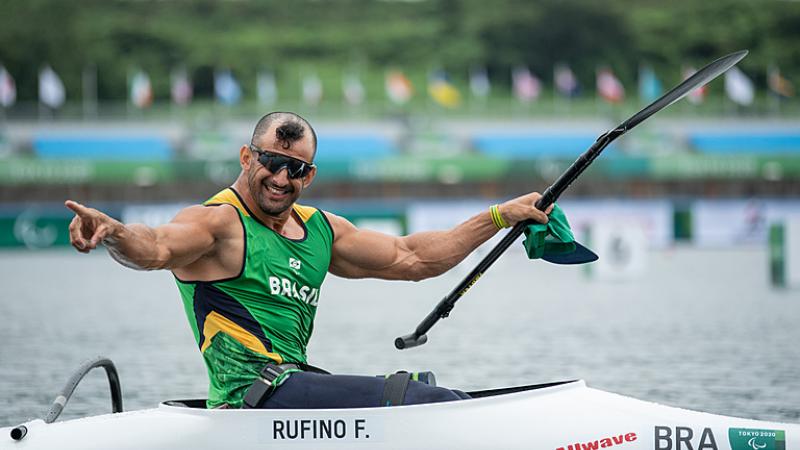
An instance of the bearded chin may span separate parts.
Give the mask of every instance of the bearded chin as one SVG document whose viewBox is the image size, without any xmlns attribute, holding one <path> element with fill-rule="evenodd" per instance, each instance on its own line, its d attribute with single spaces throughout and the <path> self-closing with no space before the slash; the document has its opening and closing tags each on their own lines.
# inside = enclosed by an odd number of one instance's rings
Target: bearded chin
<svg viewBox="0 0 800 450">
<path fill-rule="evenodd" d="M 250 190 L 255 194 L 256 203 L 263 213 L 272 216 L 278 216 L 288 210 L 297 199 L 300 193 L 296 191 L 289 194 L 289 195 L 285 200 L 278 202 L 271 202 L 266 199 L 261 188 L 260 184 Z"/>
<path fill-rule="evenodd" d="M 283 202 L 270 204 L 262 198 L 259 198 L 258 204 L 260 209 L 266 214 L 272 216 L 277 216 L 281 214 L 291 207 L 294 202 L 295 198 L 289 198 Z"/>
<path fill-rule="evenodd" d="M 272 216 L 278 216 L 280 215 L 290 208 L 300 195 L 302 189 L 292 190 L 284 201 L 277 202 L 270 202 L 264 194 L 262 182 L 257 181 L 255 175 L 251 174 L 248 180 L 250 191 L 259 208 L 264 214 Z"/>
</svg>

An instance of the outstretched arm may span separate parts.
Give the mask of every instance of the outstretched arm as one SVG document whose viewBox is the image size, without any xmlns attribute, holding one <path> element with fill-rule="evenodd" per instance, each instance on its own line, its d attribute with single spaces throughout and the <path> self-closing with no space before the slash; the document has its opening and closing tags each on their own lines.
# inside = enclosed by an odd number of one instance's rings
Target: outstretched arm
<svg viewBox="0 0 800 450">
<path fill-rule="evenodd" d="M 421 232 L 402 237 L 395 237 L 368 230 L 360 230 L 348 221 L 332 214 L 328 214 L 335 236 L 330 272 L 336 275 L 348 278 L 374 278 L 417 281 L 440 275 L 453 267 L 498 231 L 487 210 L 447 231 Z M 512 226 L 520 221 L 530 219 L 543 223 L 547 222 L 547 215 L 533 206 L 540 196 L 538 193 L 532 193 L 506 202 L 498 207 L 505 222 Z M 547 213 L 552 209 L 548 206 Z"/>
<path fill-rule="evenodd" d="M 87 253 L 96 248 L 101 243 L 107 247 L 112 257 L 122 265 L 139 270 L 170 269 L 180 268 L 195 261 L 213 250 L 216 239 L 215 233 L 219 227 L 220 213 L 224 213 L 223 208 L 205 208 L 201 206 L 195 206 L 184 209 L 168 224 L 153 228 L 140 224 L 126 225 L 95 209 L 84 206 L 68 199 L 64 205 L 76 213 L 69 227 L 71 244 L 80 252 Z"/>
</svg>

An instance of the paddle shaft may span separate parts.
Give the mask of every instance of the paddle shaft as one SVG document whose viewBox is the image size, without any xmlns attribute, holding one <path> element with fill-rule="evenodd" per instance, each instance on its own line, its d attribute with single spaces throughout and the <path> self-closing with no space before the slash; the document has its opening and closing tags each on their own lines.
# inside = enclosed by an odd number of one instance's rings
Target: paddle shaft
<svg viewBox="0 0 800 450">
<path fill-rule="evenodd" d="M 746 56 L 748 51 L 744 50 L 724 56 L 710 63 L 618 126 L 600 136 L 591 147 L 584 152 L 551 186 L 547 188 L 534 206 L 543 212 L 550 204 L 554 203 L 561 194 L 599 155 L 611 142 L 662 109 L 676 102 L 693 90 L 705 84 L 726 71 Z M 439 320 L 448 316 L 456 301 L 466 293 L 478 280 L 483 274 L 523 232 L 532 221 L 523 221 L 516 224 L 477 266 L 443 299 L 439 302 L 434 310 L 428 314 L 411 334 L 396 338 L 395 345 L 397 349 L 409 348 L 424 344 L 427 340 L 426 332 Z"/>
<path fill-rule="evenodd" d="M 427 340 L 426 333 L 441 319 L 447 317 L 457 301 L 474 285 L 483 274 L 517 239 L 532 222 L 528 220 L 517 223 L 462 281 L 422 320 L 413 333 L 396 339 L 395 344 L 397 349 L 409 348 L 424 344 Z M 618 128 L 600 136 L 592 146 L 586 151 L 550 186 L 546 190 L 535 204 L 536 208 L 542 211 L 546 210 L 593 161 L 612 141 L 623 134 L 626 130 Z"/>
</svg>

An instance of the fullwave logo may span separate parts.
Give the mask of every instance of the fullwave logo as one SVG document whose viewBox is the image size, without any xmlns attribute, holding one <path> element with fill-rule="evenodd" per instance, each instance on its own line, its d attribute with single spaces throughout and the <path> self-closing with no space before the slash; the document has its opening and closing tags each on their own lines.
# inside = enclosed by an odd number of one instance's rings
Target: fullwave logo
<svg viewBox="0 0 800 450">
<path fill-rule="evenodd" d="M 566 446 L 559 447 L 555 450 L 597 450 L 603 448 L 608 448 L 613 446 L 636 441 L 637 437 L 636 433 L 630 432 L 630 433 L 611 436 L 588 442 L 570 444 Z"/>
</svg>

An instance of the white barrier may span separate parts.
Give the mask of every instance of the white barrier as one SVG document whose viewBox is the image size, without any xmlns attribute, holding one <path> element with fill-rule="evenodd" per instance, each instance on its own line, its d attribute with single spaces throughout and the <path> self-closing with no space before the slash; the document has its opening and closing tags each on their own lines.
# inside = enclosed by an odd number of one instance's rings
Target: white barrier
<svg viewBox="0 0 800 450">
<path fill-rule="evenodd" d="M 701 247 L 722 248 L 741 246 L 760 246 L 766 243 L 769 224 L 779 222 L 783 222 L 792 217 L 800 217 L 800 201 L 781 199 L 751 199 L 749 200 L 696 200 L 692 206 L 692 225 L 693 243 Z"/>
<path fill-rule="evenodd" d="M 597 261 L 586 266 L 587 273 L 593 280 L 612 281 L 624 281 L 636 279 L 642 276 L 646 271 L 648 263 L 648 251 L 649 245 L 646 231 L 641 224 L 634 223 L 622 224 L 611 222 L 598 222 L 591 225 L 588 231 L 588 238 L 586 244 L 600 256 Z"/>
</svg>

